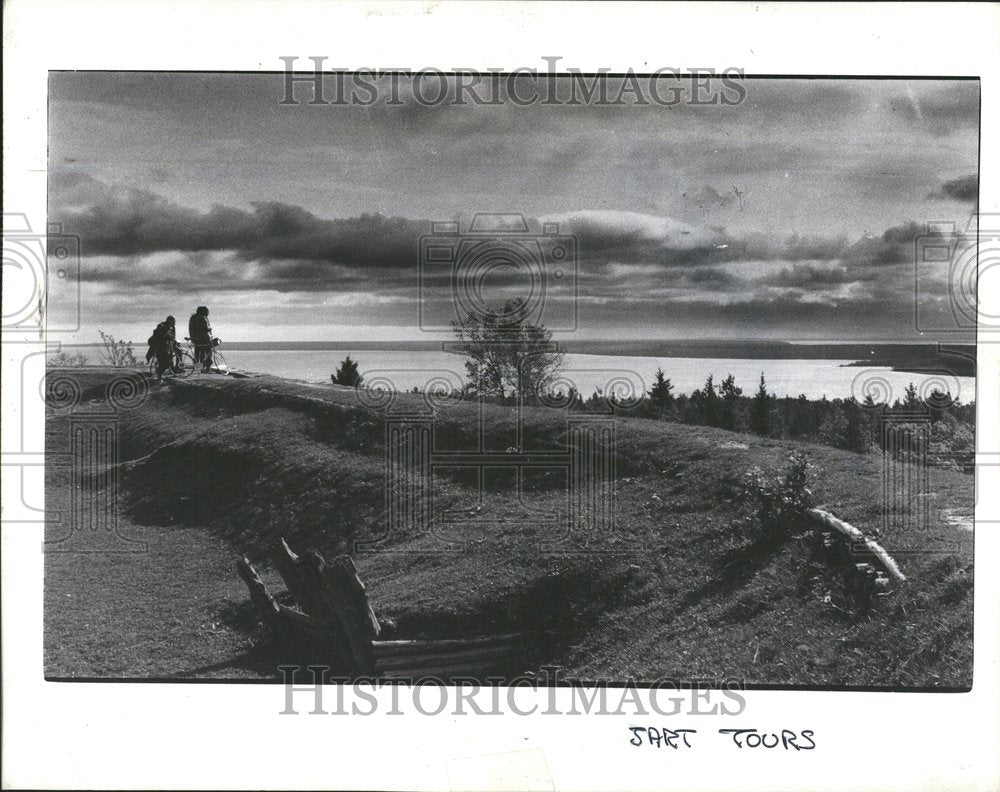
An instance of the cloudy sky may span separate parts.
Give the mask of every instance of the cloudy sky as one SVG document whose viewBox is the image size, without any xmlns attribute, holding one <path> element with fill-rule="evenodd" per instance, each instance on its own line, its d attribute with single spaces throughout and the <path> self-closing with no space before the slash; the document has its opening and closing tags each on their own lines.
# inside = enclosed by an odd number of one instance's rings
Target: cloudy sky
<svg viewBox="0 0 1000 792">
<path fill-rule="evenodd" d="M 422 272 L 426 315 L 443 316 L 451 299 L 452 279 L 419 264 L 419 240 L 438 219 L 469 222 L 476 213 L 523 213 L 533 232 L 549 221 L 577 239 L 576 258 L 558 282 L 545 272 L 545 299 L 556 326 L 573 306 L 579 338 L 914 339 L 914 243 L 928 221 L 953 221 L 963 228 L 976 201 L 979 103 L 978 82 L 746 80 L 746 99 L 739 105 L 514 106 L 421 106 L 403 80 L 398 107 L 379 100 L 370 106 L 282 105 L 283 75 L 53 73 L 49 82 L 49 218 L 81 238 L 83 329 L 75 341 L 95 341 L 97 327 L 140 339 L 168 312 L 184 318 L 199 304 L 209 304 L 217 333 L 228 340 L 421 339 L 419 304 Z M 524 289 L 523 273 L 500 269 L 487 278 L 486 293 L 498 299 Z M 930 277 L 920 295 L 941 318 L 948 312 L 944 279 Z"/>
</svg>

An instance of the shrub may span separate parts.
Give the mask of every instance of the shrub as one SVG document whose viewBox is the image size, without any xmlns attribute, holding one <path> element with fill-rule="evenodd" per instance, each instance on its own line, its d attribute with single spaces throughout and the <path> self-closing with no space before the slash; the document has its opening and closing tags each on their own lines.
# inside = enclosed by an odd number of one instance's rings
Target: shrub
<svg viewBox="0 0 1000 792">
<path fill-rule="evenodd" d="M 77 367 L 87 365 L 89 358 L 80 352 L 69 354 L 65 351 L 61 351 L 48 359 L 48 365 L 55 367 Z"/>
<path fill-rule="evenodd" d="M 331 377 L 333 384 L 350 387 L 360 388 L 363 384 L 363 379 L 358 370 L 358 362 L 351 359 L 349 354 Z"/>
<path fill-rule="evenodd" d="M 98 330 L 103 346 L 100 351 L 102 359 L 109 365 L 116 367 L 138 367 L 140 363 L 134 354 L 132 342 L 115 339 L 111 334 Z"/>
<path fill-rule="evenodd" d="M 744 474 L 739 486 L 738 499 L 758 522 L 765 535 L 773 537 L 786 537 L 792 534 L 796 525 L 803 521 L 805 512 L 814 505 L 813 487 L 814 468 L 803 454 L 795 453 L 789 456 L 784 471 L 780 473 L 766 472 L 756 467 Z"/>
</svg>

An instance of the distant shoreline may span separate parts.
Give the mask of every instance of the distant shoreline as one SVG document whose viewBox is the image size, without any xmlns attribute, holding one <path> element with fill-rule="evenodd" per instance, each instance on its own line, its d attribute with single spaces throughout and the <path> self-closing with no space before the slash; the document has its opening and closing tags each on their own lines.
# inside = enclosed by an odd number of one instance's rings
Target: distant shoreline
<svg viewBox="0 0 1000 792">
<path fill-rule="evenodd" d="M 947 371 L 960 376 L 975 376 L 976 347 L 971 344 L 958 344 L 939 347 L 935 344 L 911 344 L 889 343 L 808 344 L 769 341 L 639 340 L 582 340 L 558 341 L 567 353 L 631 357 L 674 358 L 803 360 L 850 360 L 849 366 L 861 367 L 870 366 L 888 367 L 901 372 L 921 373 Z M 277 342 L 224 342 L 223 349 L 227 351 L 286 351 L 305 352 L 328 351 L 360 352 L 367 351 L 454 351 L 453 341 L 301 341 Z M 64 344 L 63 349 L 99 348 L 100 344 Z M 145 345 L 133 344 L 137 350 Z"/>
</svg>

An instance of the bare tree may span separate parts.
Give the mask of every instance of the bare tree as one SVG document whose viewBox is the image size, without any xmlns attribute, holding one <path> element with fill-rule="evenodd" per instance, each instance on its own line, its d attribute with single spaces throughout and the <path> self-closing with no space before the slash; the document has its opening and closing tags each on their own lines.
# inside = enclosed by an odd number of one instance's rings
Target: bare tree
<svg viewBox="0 0 1000 792">
<path fill-rule="evenodd" d="M 131 368 L 139 366 L 139 362 L 134 353 L 131 341 L 117 340 L 111 334 L 98 330 L 103 344 L 100 353 L 103 360 L 109 365 L 116 367 L 127 367 Z"/>
</svg>

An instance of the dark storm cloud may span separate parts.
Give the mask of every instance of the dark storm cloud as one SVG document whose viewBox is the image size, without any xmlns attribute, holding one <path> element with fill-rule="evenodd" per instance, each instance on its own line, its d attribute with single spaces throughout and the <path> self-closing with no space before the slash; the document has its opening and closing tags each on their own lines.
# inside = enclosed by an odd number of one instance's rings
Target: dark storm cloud
<svg viewBox="0 0 1000 792">
<path fill-rule="evenodd" d="M 797 264 L 758 280 L 759 283 L 778 287 L 808 289 L 824 288 L 862 281 L 869 281 L 875 279 L 875 274 L 871 272 L 853 271 L 845 267 L 818 267 L 806 264 Z"/>
<path fill-rule="evenodd" d="M 682 283 L 704 288 L 729 288 L 737 285 L 741 282 L 737 277 L 725 270 L 713 267 L 707 267 L 684 271 Z"/>
<path fill-rule="evenodd" d="M 718 267 L 677 267 L 649 264 L 628 264 L 610 263 L 600 267 L 581 270 L 581 294 L 588 296 L 601 296 L 616 295 L 624 301 L 640 299 L 653 293 L 682 290 L 716 291 L 720 292 L 733 290 L 743 286 L 745 280 L 726 270 Z"/>
<path fill-rule="evenodd" d="M 277 202 L 254 202 L 247 208 L 215 206 L 205 211 L 183 206 L 147 190 L 131 189 L 72 174 L 52 178 L 52 219 L 63 222 L 66 232 L 80 235 L 84 257 L 82 278 L 110 294 L 124 296 L 143 289 L 184 295 L 203 292 L 209 283 L 214 291 L 246 296 L 275 291 L 286 301 L 301 293 L 318 300 L 348 300 L 354 308 L 391 323 L 400 306 L 415 306 L 421 282 L 433 299 L 449 300 L 453 289 L 451 264 L 419 267 L 419 238 L 431 228 L 426 221 L 367 214 L 352 218 L 324 219 L 298 206 Z M 733 324 L 825 321 L 873 312 L 911 299 L 912 283 L 896 265 L 913 262 L 915 242 L 926 229 L 913 221 L 853 242 L 811 234 L 780 236 L 728 233 L 724 228 L 692 225 L 672 218 L 628 212 L 593 210 L 528 219 L 532 231 L 539 232 L 543 222 L 558 222 L 560 233 L 576 236 L 579 252 L 579 294 L 596 312 L 629 313 L 659 315 L 667 308 L 671 316 Z M 485 287 L 493 299 L 520 295 L 526 286 L 523 273 L 509 267 L 491 274 Z M 570 284 L 549 283 L 551 299 L 572 299 Z"/>
<path fill-rule="evenodd" d="M 694 226 L 670 219 L 638 214 L 594 211 L 569 213 L 541 218 L 559 221 L 561 231 L 576 236 L 581 261 L 613 261 L 681 266 L 715 265 L 749 260 L 780 261 L 832 260 L 840 257 L 850 248 L 847 239 L 795 234 L 780 238 L 755 233 L 731 234 L 721 227 Z"/>
<path fill-rule="evenodd" d="M 973 174 L 944 182 L 940 189 L 928 194 L 929 199 L 950 199 L 962 202 L 974 203 L 978 201 L 979 185 L 978 175 Z"/>
<path fill-rule="evenodd" d="M 166 262 L 149 263 L 140 257 L 124 257 L 85 259 L 80 273 L 81 281 L 102 285 L 110 292 L 125 296 L 134 294 L 137 289 L 153 289 L 185 294 L 204 292 L 208 284 L 214 292 L 243 292 L 262 293 L 268 291 L 317 295 L 336 293 L 411 298 L 413 291 L 413 278 L 402 277 L 398 269 L 372 268 L 365 270 L 346 268 L 322 262 L 294 260 L 269 260 L 256 263 L 248 272 L 249 264 L 231 254 L 198 253 L 173 254 Z"/>
<path fill-rule="evenodd" d="M 245 260 L 292 259 L 338 263 L 353 266 L 409 266 L 415 261 L 417 239 L 429 227 L 424 223 L 372 213 L 346 219 L 323 220 L 301 207 L 275 202 L 251 202 L 251 210 L 216 205 L 206 213 L 178 205 L 150 191 L 108 185 L 73 175 L 52 178 L 53 219 L 62 223 L 67 232 L 80 235 L 84 255 L 129 256 L 159 252 L 233 251 Z M 87 206 L 78 205 L 89 196 L 93 201 Z M 69 208 L 58 208 L 59 201 Z"/>
<path fill-rule="evenodd" d="M 848 266 L 889 266 L 907 264 L 914 264 L 916 260 L 918 239 L 947 239 L 944 234 L 936 230 L 929 230 L 926 225 L 911 221 L 904 224 L 890 228 L 878 236 L 867 235 L 848 249 L 841 260 Z"/>
<path fill-rule="evenodd" d="M 798 336 L 821 340 L 837 341 L 854 336 L 861 337 L 869 333 L 873 320 L 877 320 L 886 333 L 903 335 L 912 330 L 913 314 L 912 296 L 900 294 L 891 299 L 865 297 L 836 303 L 828 302 L 804 301 L 799 294 L 793 292 L 753 295 L 741 300 L 722 303 L 708 299 L 689 300 L 669 302 L 649 301 L 630 304 L 630 319 L 635 327 L 659 327 L 680 334 L 687 328 L 697 327 L 701 332 L 718 337 L 735 337 L 745 331 L 771 330 L 772 337 L 786 338 Z M 610 323 L 621 309 L 616 303 L 586 306 L 587 314 L 595 324 Z"/>
<path fill-rule="evenodd" d="M 927 193 L 960 205 L 974 202 L 969 174 L 976 172 L 980 83 L 937 80 L 747 80 L 745 102 L 731 106 L 544 107 L 423 105 L 415 100 L 409 80 L 400 81 L 398 105 L 387 103 L 393 87 L 381 80 L 374 105 L 309 106 L 307 85 L 298 85 L 302 105 L 282 107 L 283 74 L 236 74 L 65 72 L 50 75 L 49 131 L 50 217 L 82 238 L 84 286 L 110 313 L 182 293 L 190 301 L 210 287 L 265 332 L 271 317 L 317 328 L 334 324 L 417 325 L 418 240 L 433 219 L 469 218 L 478 211 L 524 212 L 536 233 L 540 222 L 553 219 L 579 242 L 579 291 L 587 309 L 582 324 L 609 334 L 704 332 L 721 335 L 838 332 L 846 325 L 875 337 L 888 333 L 886 310 L 899 315 L 893 334 L 912 324 L 913 260 L 923 227 L 901 220 L 928 217 Z M 498 294 L 514 293 L 524 284 L 513 269 L 496 272 L 489 285 Z M 452 296 L 448 265 L 424 278 L 440 301 Z M 554 286 L 553 299 L 570 299 L 566 284 Z"/>
</svg>

